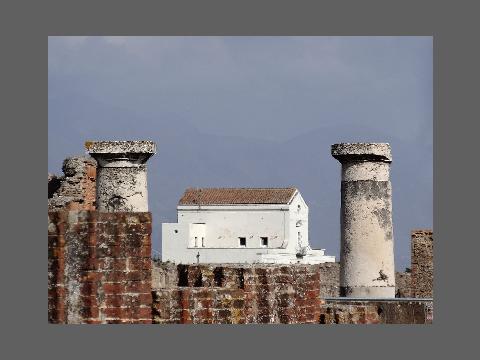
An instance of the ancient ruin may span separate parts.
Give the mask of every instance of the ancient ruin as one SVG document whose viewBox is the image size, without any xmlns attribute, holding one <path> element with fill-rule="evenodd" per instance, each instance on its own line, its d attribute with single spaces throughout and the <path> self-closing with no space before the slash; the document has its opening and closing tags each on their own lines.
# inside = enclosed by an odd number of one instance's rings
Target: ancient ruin
<svg viewBox="0 0 480 360">
<path fill-rule="evenodd" d="M 383 323 L 428 324 L 433 322 L 433 234 L 431 230 L 412 230 L 412 270 L 394 274 L 393 255 L 389 250 L 393 243 L 388 165 L 391 160 L 388 144 L 343 144 L 332 147 L 332 154 L 342 161 L 342 202 L 342 233 L 342 255 L 344 260 L 339 263 L 303 264 L 176 264 L 151 259 L 151 235 L 153 219 L 148 209 L 145 162 L 156 151 L 154 142 L 101 142 L 87 144 L 87 150 L 97 160 L 81 157 L 67 159 L 63 168 L 64 176 L 49 175 L 48 254 L 48 322 L 70 324 L 152 323 L 159 324 L 182 323 L 235 324 L 257 323 L 374 324 Z M 377 246 L 384 259 L 376 255 L 370 258 L 362 252 Z M 353 270 L 370 276 L 354 276 Z M 358 255 L 362 261 L 352 260 L 353 253 Z M 348 243 L 354 251 L 343 248 Z M 114 175 L 118 170 L 124 177 Z M 115 198 L 126 199 L 116 203 Z M 370 266 L 364 262 L 371 258 Z M 361 224 L 366 224 L 363 233 Z"/>
<path fill-rule="evenodd" d="M 341 202 L 341 253 L 340 257 L 341 267 L 341 295 L 349 297 L 364 297 L 391 298 L 395 297 L 395 279 L 392 213 L 390 171 L 390 165 L 392 158 L 389 144 L 355 143 L 332 144 L 332 156 L 342 163 Z"/>
<path fill-rule="evenodd" d="M 156 152 L 155 142 L 147 141 L 98 141 L 96 142 L 85 142 L 86 151 L 98 162 L 97 178 L 96 207 L 98 211 L 105 212 L 115 212 L 119 211 L 138 212 L 148 212 L 147 171 L 146 161 Z"/>
</svg>

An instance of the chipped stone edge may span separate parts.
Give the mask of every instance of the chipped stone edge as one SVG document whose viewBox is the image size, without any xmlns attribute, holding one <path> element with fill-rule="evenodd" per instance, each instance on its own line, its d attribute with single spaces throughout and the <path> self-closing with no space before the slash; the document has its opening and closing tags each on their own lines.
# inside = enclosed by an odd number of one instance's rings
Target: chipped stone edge
<svg viewBox="0 0 480 360">
<path fill-rule="evenodd" d="M 130 153 L 156 154 L 156 146 L 155 142 L 151 141 L 86 141 L 85 144 L 86 154 L 109 154 Z"/>
</svg>

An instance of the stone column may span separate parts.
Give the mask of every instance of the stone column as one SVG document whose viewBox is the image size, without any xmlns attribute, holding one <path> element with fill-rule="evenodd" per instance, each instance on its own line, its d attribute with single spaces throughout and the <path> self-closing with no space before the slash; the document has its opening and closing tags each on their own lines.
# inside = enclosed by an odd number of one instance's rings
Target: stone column
<svg viewBox="0 0 480 360">
<path fill-rule="evenodd" d="M 85 142 L 86 151 L 98 162 L 96 188 L 96 210 L 102 212 L 148 212 L 147 173 L 146 161 L 156 152 L 156 147 L 154 142 L 150 141 L 97 141 L 97 142 Z"/>
<path fill-rule="evenodd" d="M 341 243 L 340 266 L 340 295 L 347 297 L 366 297 L 389 298 L 395 297 L 395 283 L 394 250 L 392 220 L 391 185 L 389 173 L 392 159 L 390 145 L 386 143 L 342 143 L 332 145 L 331 153 L 342 165 L 341 200 Z"/>
</svg>

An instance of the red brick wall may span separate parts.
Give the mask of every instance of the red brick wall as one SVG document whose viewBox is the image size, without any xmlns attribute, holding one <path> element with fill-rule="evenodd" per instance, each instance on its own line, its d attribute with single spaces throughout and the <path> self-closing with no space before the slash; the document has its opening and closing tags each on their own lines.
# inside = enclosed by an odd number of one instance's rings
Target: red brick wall
<svg viewBox="0 0 480 360">
<path fill-rule="evenodd" d="M 151 291 L 151 213 L 100 213 L 93 211 L 60 211 L 48 213 L 48 320 L 52 323 L 151 323 L 152 296 Z"/>
<path fill-rule="evenodd" d="M 419 300 L 359 301 L 344 299 L 323 299 L 327 297 L 336 297 L 336 266 L 316 265 L 227 265 L 223 266 L 210 264 L 186 265 L 161 264 L 165 276 L 160 276 L 163 288 L 156 286 L 152 294 L 151 213 L 99 213 L 95 211 L 57 211 L 48 214 L 48 320 L 52 323 L 152 323 L 202 323 L 284 323 L 288 324 L 305 323 L 330 324 L 397 323 L 408 324 L 431 323 L 433 316 L 432 302 Z M 418 258 L 425 251 L 431 255 L 429 244 L 433 240 L 423 231 L 418 237 Z"/>
<path fill-rule="evenodd" d="M 212 270 L 209 266 L 180 266 L 179 270 L 178 283 L 182 286 L 159 289 L 154 292 L 153 314 L 155 323 L 318 323 L 320 312 L 320 273 L 318 265 L 263 266 L 255 265 L 240 267 L 216 267 Z"/>
<path fill-rule="evenodd" d="M 374 300 L 354 301 L 344 298 L 339 300 L 336 294 L 325 300 L 321 289 L 325 274 L 325 264 L 313 265 L 234 265 L 230 264 L 221 266 L 212 264 L 180 265 L 161 263 L 153 266 L 161 269 L 163 275 L 158 277 L 161 286 L 154 286 L 153 297 L 153 322 L 159 324 L 186 324 L 190 323 L 223 324 L 268 323 L 301 324 L 307 323 L 328 324 L 355 324 L 400 323 L 407 324 L 422 323 L 431 323 L 433 315 L 432 302 L 415 301 L 398 299 L 383 301 Z M 326 273 L 327 281 L 331 280 L 330 270 Z"/>
</svg>

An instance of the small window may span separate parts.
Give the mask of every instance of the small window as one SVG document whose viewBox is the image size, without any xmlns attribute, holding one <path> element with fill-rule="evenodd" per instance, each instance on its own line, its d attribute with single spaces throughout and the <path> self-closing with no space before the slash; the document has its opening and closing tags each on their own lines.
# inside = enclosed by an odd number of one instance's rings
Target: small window
<svg viewBox="0 0 480 360">
<path fill-rule="evenodd" d="M 264 247 L 268 247 L 268 237 L 261 237 L 261 246 Z"/>
<path fill-rule="evenodd" d="M 244 237 L 239 237 L 239 246 L 242 247 L 246 247 L 246 238 Z"/>
<path fill-rule="evenodd" d="M 202 245 L 201 243 L 202 247 L 205 247 L 204 237 L 202 237 Z"/>
<path fill-rule="evenodd" d="M 197 247 L 198 247 L 198 239 L 199 238 L 195 237 L 195 242 L 194 246 Z"/>
<path fill-rule="evenodd" d="M 298 205 L 297 207 L 297 211 L 300 212 L 301 208 L 301 205 Z"/>
<path fill-rule="evenodd" d="M 178 230 L 176 229 L 173 231 L 176 233 L 178 233 Z"/>
</svg>

